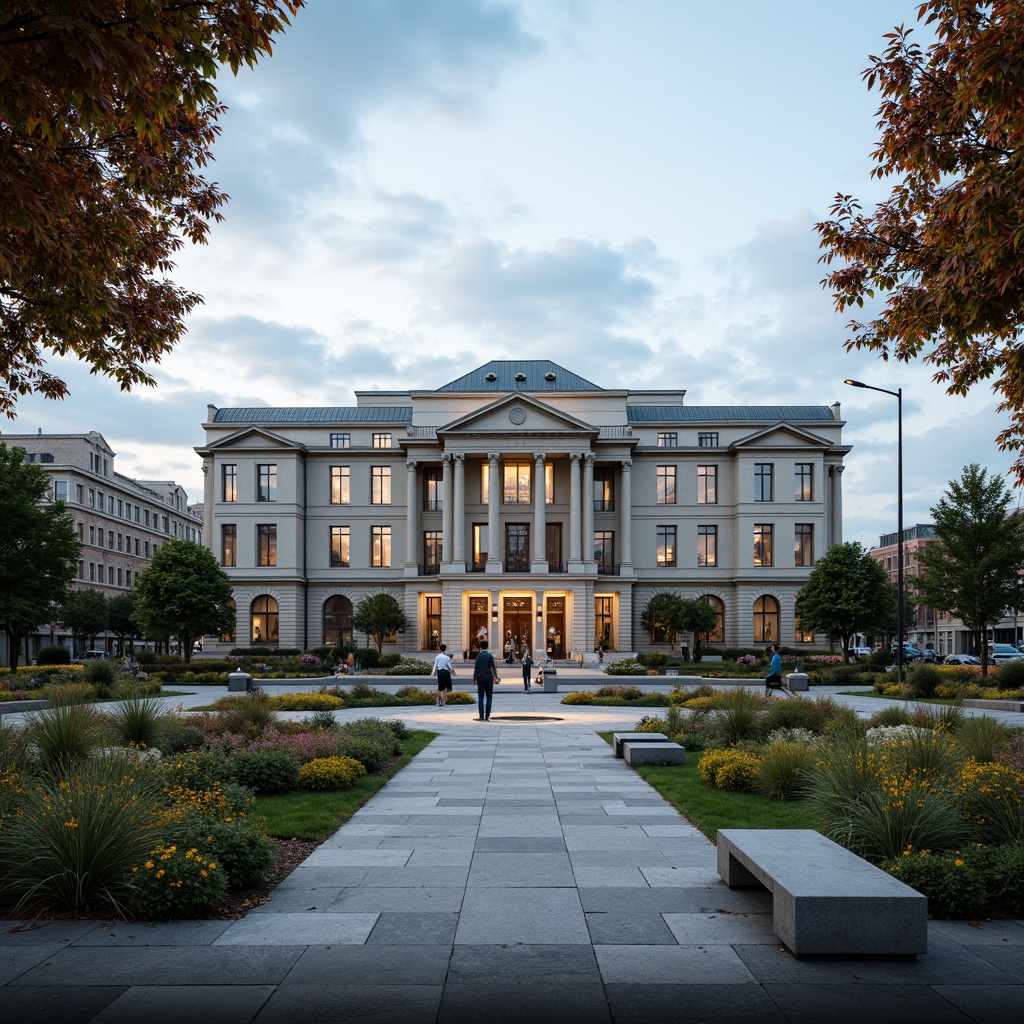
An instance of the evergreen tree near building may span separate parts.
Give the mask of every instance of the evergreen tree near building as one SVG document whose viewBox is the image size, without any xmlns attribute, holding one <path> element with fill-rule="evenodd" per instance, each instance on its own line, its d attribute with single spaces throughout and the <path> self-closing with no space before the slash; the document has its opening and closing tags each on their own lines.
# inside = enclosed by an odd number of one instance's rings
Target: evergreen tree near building
<svg viewBox="0 0 1024 1024">
<path fill-rule="evenodd" d="M 47 473 L 37 465 L 25 463 L 25 450 L 0 442 L 0 545 L 0 627 L 9 639 L 11 668 L 17 668 L 24 640 L 41 625 L 56 622 L 56 608 L 66 599 L 75 576 L 81 549 L 72 519 L 63 502 L 49 499 L 51 484 Z"/>
<path fill-rule="evenodd" d="M 919 584 L 923 598 L 929 606 L 957 616 L 974 635 L 974 642 L 982 660 L 982 673 L 987 674 L 988 662 L 987 629 L 1000 620 L 1006 610 L 1024 605 L 1024 517 L 1010 511 L 1011 493 L 999 477 L 991 476 L 975 462 L 965 467 L 961 479 L 950 482 L 948 491 L 932 510 L 937 542 L 928 546 L 918 557 L 924 570 Z"/>
</svg>

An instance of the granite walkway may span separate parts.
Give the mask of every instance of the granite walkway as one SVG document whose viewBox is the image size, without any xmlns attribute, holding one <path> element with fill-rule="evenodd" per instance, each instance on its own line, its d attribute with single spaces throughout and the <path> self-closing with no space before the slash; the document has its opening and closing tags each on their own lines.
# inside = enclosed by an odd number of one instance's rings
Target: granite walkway
<svg viewBox="0 0 1024 1024">
<path fill-rule="evenodd" d="M 796 961 L 774 938 L 767 893 L 727 890 L 717 878 L 714 847 L 621 761 L 594 732 L 599 723 L 574 714 L 561 722 L 471 721 L 465 709 L 417 712 L 442 734 L 276 889 L 270 902 L 237 921 L 180 922 L 160 925 L 60 922 L 23 930 L 0 922 L 0 1014 L 3 1023 L 122 1024 L 353 1022 L 400 1024 L 533 1022 L 643 1024 L 755 1020 L 760 1023 L 992 1022 L 1016 1019 L 1024 1002 L 1024 924 L 1017 922 L 931 922 L 928 953 L 913 962 Z M 505 715 L 543 703 L 524 694 L 504 707 Z"/>
</svg>

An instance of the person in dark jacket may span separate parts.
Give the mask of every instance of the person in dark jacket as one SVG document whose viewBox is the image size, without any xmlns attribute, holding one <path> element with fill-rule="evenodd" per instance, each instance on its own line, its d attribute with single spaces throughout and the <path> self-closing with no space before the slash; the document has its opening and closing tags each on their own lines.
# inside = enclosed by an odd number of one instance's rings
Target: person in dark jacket
<svg viewBox="0 0 1024 1024">
<path fill-rule="evenodd" d="M 487 649 L 487 643 L 483 641 L 480 645 L 481 649 L 474 660 L 473 677 L 477 687 L 479 720 L 487 722 L 490 718 L 493 694 L 493 684 L 500 681 L 497 674 L 496 662 L 493 656 Z"/>
<path fill-rule="evenodd" d="M 524 688 L 528 693 L 531 689 L 531 670 L 533 662 L 528 648 L 524 648 L 522 661 L 522 665 Z"/>
</svg>

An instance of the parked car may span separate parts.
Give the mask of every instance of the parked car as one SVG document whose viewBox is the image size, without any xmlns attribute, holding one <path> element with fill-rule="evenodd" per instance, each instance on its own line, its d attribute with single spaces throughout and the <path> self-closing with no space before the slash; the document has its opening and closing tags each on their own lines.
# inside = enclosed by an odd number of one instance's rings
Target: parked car
<svg viewBox="0 0 1024 1024">
<path fill-rule="evenodd" d="M 989 645 L 989 660 L 995 664 L 1000 664 L 1009 661 L 1024 660 L 1024 654 L 1010 644 L 1002 644 L 998 643 Z"/>
<path fill-rule="evenodd" d="M 980 665 L 981 661 L 977 656 L 969 654 L 949 654 L 944 658 L 943 663 L 947 665 Z"/>
<path fill-rule="evenodd" d="M 80 661 L 99 660 L 105 659 L 107 655 L 106 651 L 102 650 L 87 650 L 82 655 Z"/>
<path fill-rule="evenodd" d="M 850 648 L 850 653 L 855 656 L 866 656 L 872 654 L 872 648 L 863 646 Z"/>
<path fill-rule="evenodd" d="M 914 646 L 909 644 L 904 644 L 903 651 L 904 651 L 903 658 L 904 662 L 911 661 L 915 661 L 923 658 L 923 654 L 921 650 Z M 890 649 L 890 657 L 895 658 L 897 650 L 897 646 L 893 644 Z"/>
</svg>

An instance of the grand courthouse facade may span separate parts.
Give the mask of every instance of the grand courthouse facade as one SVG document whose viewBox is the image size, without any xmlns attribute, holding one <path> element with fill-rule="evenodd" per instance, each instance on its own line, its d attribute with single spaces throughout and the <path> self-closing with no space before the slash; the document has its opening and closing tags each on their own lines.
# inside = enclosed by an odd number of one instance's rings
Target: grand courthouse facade
<svg viewBox="0 0 1024 1024">
<path fill-rule="evenodd" d="M 250 645 L 309 647 L 340 641 L 365 645 L 365 637 L 352 635 L 351 611 L 364 596 L 386 591 L 400 601 L 412 626 L 389 649 L 428 653 L 443 641 L 451 652 L 472 654 L 484 638 L 492 648 L 591 658 L 597 645 L 615 653 L 668 648 L 640 627 L 640 616 L 650 597 L 665 589 L 708 600 L 720 613 L 716 639 L 731 646 L 770 642 L 814 644 L 816 638 L 801 628 L 796 597 L 817 557 L 842 538 L 842 425 L 839 406 L 689 406 L 683 390 L 635 391 L 602 388 L 548 360 L 491 361 L 434 391 L 358 392 L 354 408 L 208 408 L 203 447 L 205 538 L 232 580 L 237 614 L 236 634 L 206 641 L 206 651 Z"/>
</svg>

